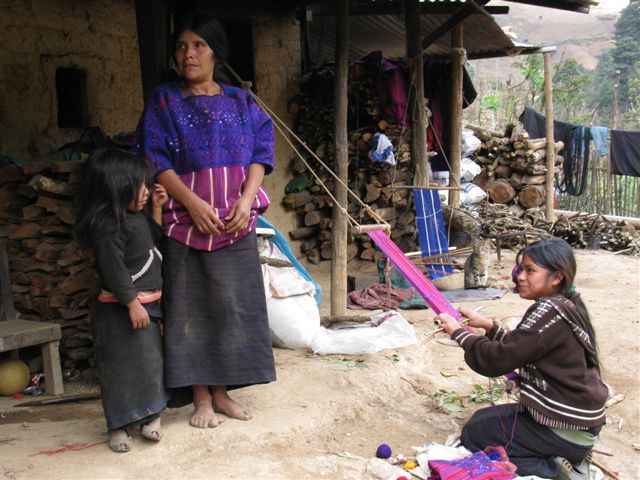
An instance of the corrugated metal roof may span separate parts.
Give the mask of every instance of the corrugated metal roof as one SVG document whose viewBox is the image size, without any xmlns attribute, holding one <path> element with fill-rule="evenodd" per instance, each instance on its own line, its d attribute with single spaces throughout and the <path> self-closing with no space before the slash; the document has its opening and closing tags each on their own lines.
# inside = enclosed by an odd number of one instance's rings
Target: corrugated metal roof
<svg viewBox="0 0 640 480">
<path fill-rule="evenodd" d="M 395 15 L 379 15 L 373 16 L 362 15 L 349 17 L 349 57 L 354 59 L 380 49 L 386 58 L 395 58 L 406 57 L 404 17 Z M 515 45 L 489 14 L 474 14 L 463 20 L 463 44 L 469 59 L 487 58 L 514 55 L 540 48 L 535 46 Z M 310 38 L 310 53 L 314 63 L 333 60 L 335 48 L 335 17 L 323 16 L 314 18 L 308 23 Z M 425 51 L 425 56 L 431 58 L 448 58 L 450 54 L 451 35 L 447 32 Z M 433 31 L 449 19 L 450 15 L 440 14 L 421 15 L 421 36 L 423 37 Z"/>
</svg>

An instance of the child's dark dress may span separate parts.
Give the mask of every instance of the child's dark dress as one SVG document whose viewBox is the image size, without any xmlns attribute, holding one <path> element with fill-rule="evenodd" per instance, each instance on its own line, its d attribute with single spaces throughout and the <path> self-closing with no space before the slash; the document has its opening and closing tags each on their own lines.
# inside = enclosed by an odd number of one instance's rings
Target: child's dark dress
<svg viewBox="0 0 640 480">
<path fill-rule="evenodd" d="M 118 229 L 114 217 L 108 216 L 96 229 L 92 238 L 93 249 L 104 290 L 112 294 L 112 300 L 103 292 L 93 308 L 91 322 L 94 341 L 95 355 L 101 388 L 105 416 L 109 430 L 127 427 L 146 422 L 156 417 L 166 406 L 168 395 L 164 387 L 162 338 L 158 318 L 162 316 L 158 300 L 144 305 L 150 315 L 151 322 L 147 327 L 133 330 L 126 305 L 141 292 L 159 291 L 162 287 L 161 256 L 155 245 L 162 236 L 162 228 L 145 213 L 127 213 L 123 226 Z"/>
</svg>

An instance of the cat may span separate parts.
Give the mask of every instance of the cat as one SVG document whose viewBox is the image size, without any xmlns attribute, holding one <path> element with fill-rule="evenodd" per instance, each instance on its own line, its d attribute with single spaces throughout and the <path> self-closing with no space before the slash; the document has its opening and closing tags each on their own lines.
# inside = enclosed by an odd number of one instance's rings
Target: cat
<svg viewBox="0 0 640 480">
<path fill-rule="evenodd" d="M 473 251 L 466 260 L 464 266 L 464 289 L 484 288 L 487 287 L 491 248 L 491 241 L 489 237 L 483 236 L 480 232 L 476 232 L 472 237 L 471 244 Z"/>
</svg>

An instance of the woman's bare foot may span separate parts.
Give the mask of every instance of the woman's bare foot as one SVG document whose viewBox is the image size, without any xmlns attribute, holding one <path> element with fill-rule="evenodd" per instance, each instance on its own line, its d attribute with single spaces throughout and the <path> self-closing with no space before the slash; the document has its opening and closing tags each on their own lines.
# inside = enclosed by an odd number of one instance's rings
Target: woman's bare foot
<svg viewBox="0 0 640 480">
<path fill-rule="evenodd" d="M 252 418 L 252 414 L 250 410 L 236 402 L 228 395 L 226 385 L 218 385 L 214 387 L 213 396 L 213 407 L 216 412 L 223 413 L 229 417 L 241 420 L 248 420 Z"/>
<path fill-rule="evenodd" d="M 195 409 L 190 421 L 191 425 L 197 428 L 210 428 L 217 427 L 221 421 L 216 416 L 213 409 L 211 396 L 207 385 L 193 385 L 193 401 Z"/>
</svg>

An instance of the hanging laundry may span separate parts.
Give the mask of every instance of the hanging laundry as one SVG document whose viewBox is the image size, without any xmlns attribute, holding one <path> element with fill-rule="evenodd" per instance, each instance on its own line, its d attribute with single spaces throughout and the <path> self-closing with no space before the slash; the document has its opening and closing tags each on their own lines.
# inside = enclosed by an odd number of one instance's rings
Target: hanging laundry
<svg viewBox="0 0 640 480">
<path fill-rule="evenodd" d="M 554 141 L 562 141 L 565 147 L 557 153 L 565 158 L 562 169 L 563 173 L 562 177 L 556 176 L 556 185 L 560 192 L 576 196 L 581 195 L 586 187 L 586 183 L 589 164 L 589 143 L 591 139 L 591 132 L 590 127 L 579 126 L 560 121 L 554 120 Z M 546 118 L 531 108 L 525 107 L 524 111 L 519 118 L 531 138 L 541 138 L 546 137 Z"/>
<path fill-rule="evenodd" d="M 616 130 L 611 130 L 611 150 L 610 155 L 611 173 L 621 175 L 640 177 L 640 132 L 635 132 Z"/>
<path fill-rule="evenodd" d="M 609 133 L 609 129 L 607 127 L 593 126 L 591 128 L 591 137 L 594 143 L 596 150 L 597 156 L 606 156 L 609 152 L 608 137 Z"/>
<path fill-rule="evenodd" d="M 406 80 L 403 68 L 395 61 L 382 57 L 382 51 L 374 51 L 350 63 L 349 72 L 349 81 L 353 81 L 365 73 L 369 74 L 374 78 L 376 90 L 380 104 L 387 115 L 396 120 L 399 125 L 406 125 L 408 122 L 406 111 L 408 102 L 405 87 Z"/>
<path fill-rule="evenodd" d="M 369 153 L 369 158 L 375 161 L 384 163 L 393 166 L 396 164 L 395 158 L 393 152 L 393 145 L 387 136 L 381 133 L 375 133 L 371 140 L 372 148 Z"/>
</svg>

